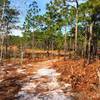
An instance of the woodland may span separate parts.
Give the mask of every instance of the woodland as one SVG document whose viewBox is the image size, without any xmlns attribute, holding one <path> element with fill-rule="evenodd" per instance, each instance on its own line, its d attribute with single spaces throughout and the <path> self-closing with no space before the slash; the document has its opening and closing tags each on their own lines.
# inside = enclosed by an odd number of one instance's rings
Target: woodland
<svg viewBox="0 0 100 100">
<path fill-rule="evenodd" d="M 26 14 L 24 22 L 22 26 L 18 25 L 19 21 L 21 12 L 17 7 L 15 8 L 11 6 L 11 0 L 0 0 L 0 100 L 100 100 L 100 0 L 49 0 L 45 6 L 46 8 L 44 14 L 43 12 L 38 1 L 39 0 L 33 0 L 29 5 L 26 10 Z M 14 34 L 12 30 L 21 30 L 21 36 Z M 25 0 L 22 1 L 25 2 Z M 42 1 L 45 2 L 45 0 Z"/>
</svg>

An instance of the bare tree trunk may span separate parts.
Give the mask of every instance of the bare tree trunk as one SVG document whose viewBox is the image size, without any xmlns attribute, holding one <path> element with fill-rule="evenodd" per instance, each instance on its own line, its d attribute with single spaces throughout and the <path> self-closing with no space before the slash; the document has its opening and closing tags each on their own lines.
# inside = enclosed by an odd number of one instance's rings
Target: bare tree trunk
<svg viewBox="0 0 100 100">
<path fill-rule="evenodd" d="M 33 51 L 34 49 L 34 45 L 35 47 L 34 43 L 35 39 L 34 41 L 34 32 L 32 35 L 32 60 L 35 56 Z"/>
<path fill-rule="evenodd" d="M 4 37 L 4 33 L 2 33 L 1 36 L 1 45 L 0 49 L 1 47 L 0 57 L 0 61 L 2 64 L 3 54 L 3 49 Z M 5 3 L 5 0 L 4 1 L 2 13 L 1 20 L 2 22 L 4 17 Z M 3 28 L 2 27 L 3 31 L 4 31 L 4 25 L 3 26 L 2 24 L 5 24 L 3 23 L 5 22 L 1 23 L 1 28 L 2 26 Z"/>
<path fill-rule="evenodd" d="M 54 51 L 53 53 L 54 47 L 54 41 L 52 39 L 52 47 L 51 45 L 52 49 L 52 59 L 54 56 Z"/>
<path fill-rule="evenodd" d="M 3 47 L 4 39 L 4 35 L 2 33 L 1 40 L 1 46 L 0 59 L 1 64 L 2 63 L 3 57 Z"/>
<path fill-rule="evenodd" d="M 7 26 L 5 36 L 5 58 L 8 58 L 8 48 L 9 40 L 8 42 L 9 37 L 8 33 L 9 35 L 9 31 L 8 27 L 9 23 L 7 21 L 6 26 Z"/>
<path fill-rule="evenodd" d="M 93 36 L 93 57 L 94 61 L 97 55 L 97 40 L 98 42 L 97 38 L 97 34 L 94 33 Z"/>
<path fill-rule="evenodd" d="M 87 48 L 87 36 L 85 31 L 85 35 L 84 44 L 84 49 L 83 54 L 84 62 L 83 67 L 85 67 L 86 59 L 87 54 L 86 56 Z"/>
<path fill-rule="evenodd" d="M 77 48 L 79 48 L 77 46 L 78 42 L 77 44 L 78 39 L 77 41 L 78 33 L 78 9 L 76 12 L 76 20 L 75 33 L 75 52 L 77 52 Z"/>
<path fill-rule="evenodd" d="M 20 58 L 21 58 L 20 62 L 22 66 L 23 63 L 24 55 L 23 47 L 22 43 L 20 48 L 21 50 Z"/>
<path fill-rule="evenodd" d="M 89 65 L 91 58 L 91 45 L 93 34 L 93 23 L 91 23 L 90 26 L 89 30 L 90 28 L 90 34 L 88 44 L 88 58 L 87 62 Z"/>
<path fill-rule="evenodd" d="M 76 19 L 75 32 L 75 56 L 77 54 L 78 44 L 78 0 L 74 0 L 76 1 Z"/>
<path fill-rule="evenodd" d="M 85 31 L 85 35 L 84 44 L 84 58 L 86 58 L 86 54 L 87 42 L 87 36 Z"/>
<path fill-rule="evenodd" d="M 66 39 L 67 37 L 66 34 L 67 36 L 66 31 L 66 25 L 65 27 L 65 31 L 64 44 L 64 60 L 66 60 L 66 56 L 67 48 L 67 40 Z"/>
<path fill-rule="evenodd" d="M 70 35 L 70 39 L 69 48 L 69 58 L 71 58 L 72 46 L 72 37 Z"/>
</svg>

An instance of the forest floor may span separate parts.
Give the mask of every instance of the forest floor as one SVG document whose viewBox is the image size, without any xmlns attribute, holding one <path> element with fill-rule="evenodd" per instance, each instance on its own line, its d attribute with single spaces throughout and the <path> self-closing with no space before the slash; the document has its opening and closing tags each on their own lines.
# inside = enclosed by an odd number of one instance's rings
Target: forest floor
<svg viewBox="0 0 100 100">
<path fill-rule="evenodd" d="M 88 65 L 85 65 L 85 68 L 84 65 L 84 60 L 82 59 L 78 60 L 70 60 L 55 62 L 53 66 L 53 68 L 55 68 L 57 72 L 61 73 L 61 75 L 59 81 L 63 81 L 72 85 L 72 88 L 73 90 L 76 94 L 77 100 L 100 100 L 100 60 L 95 60 L 97 61 L 93 63 Z"/>
<path fill-rule="evenodd" d="M 100 100 L 100 76 L 99 78 L 100 73 L 98 69 L 100 68 L 100 60 L 98 60 L 94 63 L 86 66 L 87 67 L 83 67 L 83 60 L 68 60 L 64 61 L 61 57 L 60 59 L 53 59 L 49 60 L 45 59 L 31 60 L 25 60 L 22 66 L 18 63 L 14 63 L 19 61 L 16 61 L 18 60 L 8 62 L 1 66 L 0 75 L 0 100 Z"/>
</svg>

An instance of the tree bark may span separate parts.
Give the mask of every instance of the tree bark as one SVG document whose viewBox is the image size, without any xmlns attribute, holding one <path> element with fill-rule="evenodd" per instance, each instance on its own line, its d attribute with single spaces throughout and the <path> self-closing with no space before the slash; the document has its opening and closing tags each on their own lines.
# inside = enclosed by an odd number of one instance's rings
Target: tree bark
<svg viewBox="0 0 100 100">
<path fill-rule="evenodd" d="M 20 62 L 21 66 L 23 64 L 24 54 L 23 46 L 21 42 L 20 52 L 21 50 L 20 57 L 21 58 Z"/>
<path fill-rule="evenodd" d="M 4 33 L 2 33 L 1 36 L 1 45 L 0 49 L 1 47 L 0 56 L 0 61 L 2 64 L 3 54 L 3 49 L 4 37 Z M 3 8 L 2 12 L 1 21 L 3 21 L 4 17 L 5 3 L 5 0 L 4 1 Z M 2 30 L 3 28 L 3 32 L 4 30 L 4 25 L 1 25 L 2 28 L 3 26 Z M 1 23 L 4 24 L 4 23 L 5 22 Z"/>
<path fill-rule="evenodd" d="M 75 0 L 76 4 L 76 17 L 75 30 L 75 56 L 77 54 L 78 44 L 78 0 Z"/>
<path fill-rule="evenodd" d="M 93 36 L 93 23 L 91 23 L 90 25 L 90 29 L 89 27 L 90 33 L 89 31 L 90 34 L 88 44 L 88 56 L 87 63 L 90 64 L 91 58 L 91 53 L 92 55 L 91 51 L 91 47 Z"/>
<path fill-rule="evenodd" d="M 66 25 L 65 27 L 65 31 L 64 44 L 64 60 L 66 60 L 66 56 L 67 48 L 67 42 L 66 37 L 67 39 L 66 29 Z"/>
<path fill-rule="evenodd" d="M 34 32 L 32 35 L 32 59 L 35 57 L 34 52 L 33 52 L 35 44 L 33 43 L 35 42 L 34 37 Z"/>
<path fill-rule="evenodd" d="M 78 8 L 76 11 L 76 20 L 75 33 L 75 54 L 77 51 L 78 45 L 77 47 L 78 43 L 78 38 L 77 40 L 78 36 Z"/>
<path fill-rule="evenodd" d="M 54 42 L 53 39 L 51 44 L 52 52 L 52 59 L 54 56 L 54 51 L 53 53 L 54 47 Z"/>
</svg>

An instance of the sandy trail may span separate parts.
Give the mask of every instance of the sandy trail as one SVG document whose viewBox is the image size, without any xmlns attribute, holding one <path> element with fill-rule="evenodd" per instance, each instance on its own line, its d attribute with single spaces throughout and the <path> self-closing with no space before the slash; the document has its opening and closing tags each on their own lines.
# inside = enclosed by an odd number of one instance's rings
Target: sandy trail
<svg viewBox="0 0 100 100">
<path fill-rule="evenodd" d="M 33 76 L 31 72 L 31 75 L 27 77 L 28 79 L 29 80 L 25 83 L 23 85 L 21 89 L 16 96 L 16 100 L 74 100 L 74 99 L 71 95 L 71 84 L 63 84 L 61 87 L 61 83 L 58 80 L 58 79 L 60 75 L 60 73 L 57 73 L 55 69 L 52 68 L 53 62 L 55 62 L 59 60 L 57 59 L 52 59 L 54 60 L 50 60 L 36 63 L 34 66 L 35 66 L 35 71 L 34 69 L 33 74 Z M 67 93 L 67 95 L 65 95 L 63 90 L 66 89 Z M 30 65 L 31 67 L 31 64 Z"/>
<path fill-rule="evenodd" d="M 54 62 L 61 60 L 62 59 L 53 59 L 51 60 L 43 61 L 35 63 L 33 62 L 29 64 L 23 64 L 23 66 L 15 66 L 11 64 L 8 64 L 6 70 L 7 74 L 4 75 L 8 78 L 6 82 L 6 79 L 5 81 L 5 85 L 3 79 L 2 81 L 1 79 L 1 83 L 4 84 L 3 86 L 4 88 L 6 83 L 7 85 L 8 83 L 8 79 L 11 85 L 13 80 L 14 85 L 19 84 L 21 86 L 19 90 L 16 93 L 13 100 L 74 100 L 74 98 L 72 96 L 72 91 L 71 84 L 66 83 L 62 82 L 59 82 L 58 80 L 60 76 L 60 73 L 56 72 L 56 70 L 52 68 Z M 3 96 L 1 97 L 3 98 L 5 98 L 1 100 L 6 100 L 4 99 L 10 97 L 10 100 L 12 97 L 10 95 L 13 94 L 12 88 L 15 92 L 15 87 L 8 85 L 9 90 L 9 95 L 7 94 L 8 92 L 2 91 L 5 95 L 6 92 L 7 97 Z M 65 92 L 66 90 L 66 94 Z M 16 79 L 17 78 L 19 79 Z"/>
</svg>

